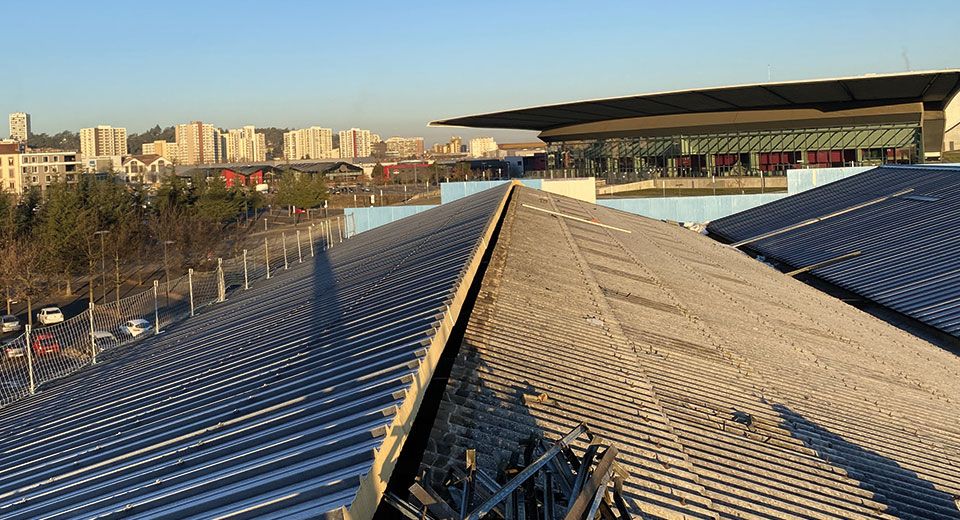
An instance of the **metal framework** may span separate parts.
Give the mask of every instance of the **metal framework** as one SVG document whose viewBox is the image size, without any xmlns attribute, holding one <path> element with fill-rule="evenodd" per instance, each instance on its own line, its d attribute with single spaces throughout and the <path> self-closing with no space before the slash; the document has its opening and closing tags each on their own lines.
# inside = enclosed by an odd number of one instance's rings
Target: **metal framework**
<svg viewBox="0 0 960 520">
<path fill-rule="evenodd" d="M 633 518 L 632 508 L 622 493 L 623 482 L 630 474 L 616 462 L 617 447 L 603 444 L 589 430 L 586 424 L 582 423 L 548 447 L 541 437 L 534 435 L 514 453 L 498 480 L 477 467 L 475 450 L 467 450 L 465 472 L 451 468 L 443 482 L 450 500 L 446 500 L 422 478 L 410 487 L 412 501 L 408 501 L 392 493 L 385 494 L 383 499 L 410 520 L 480 520 L 486 518 L 501 518 L 505 520 L 544 519 L 586 520 L 597 518 L 627 520 Z M 577 456 L 570 446 L 584 435 L 589 442 L 582 457 Z"/>
<path fill-rule="evenodd" d="M 595 176 L 611 183 L 626 182 L 663 177 L 699 177 L 737 175 L 783 175 L 787 169 L 808 166 L 878 165 L 888 163 L 918 163 L 922 157 L 922 130 L 918 124 L 908 123 L 889 124 L 688 135 L 682 134 L 666 136 L 618 138 L 558 142 L 549 144 L 547 151 L 547 175 L 557 177 Z"/>
</svg>

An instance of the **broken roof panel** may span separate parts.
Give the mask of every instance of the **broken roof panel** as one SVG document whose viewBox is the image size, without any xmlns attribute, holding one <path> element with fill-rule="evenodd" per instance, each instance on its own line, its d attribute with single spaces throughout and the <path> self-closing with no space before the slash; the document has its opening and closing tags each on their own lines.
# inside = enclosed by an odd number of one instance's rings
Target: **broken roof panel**
<svg viewBox="0 0 960 520">
<path fill-rule="evenodd" d="M 0 518 L 67 518 L 100 516 L 192 518 L 237 515 L 336 515 L 347 511 L 362 518 L 372 514 L 449 333 L 504 200 L 506 186 L 443 206 L 424 216 L 382 227 L 346 242 L 258 288 L 234 295 L 231 300 L 95 365 L 0 411 Z"/>
<path fill-rule="evenodd" d="M 465 449 L 475 449 L 479 467 L 493 476 L 531 432 L 557 439 L 581 421 L 620 450 L 618 461 L 632 473 L 623 488 L 637 510 L 652 518 L 960 518 L 954 497 L 960 496 L 960 359 L 710 239 L 672 225 L 521 187 L 511 200 L 431 432 L 422 464 L 438 482 L 451 466 L 462 468 Z"/>
<path fill-rule="evenodd" d="M 797 269 L 824 264 L 810 271 L 815 276 L 954 336 L 960 336 L 960 268 L 957 261 L 960 256 L 960 166 L 884 166 L 715 221 L 707 226 L 710 232 L 736 243 L 750 241 L 743 246 Z"/>
</svg>

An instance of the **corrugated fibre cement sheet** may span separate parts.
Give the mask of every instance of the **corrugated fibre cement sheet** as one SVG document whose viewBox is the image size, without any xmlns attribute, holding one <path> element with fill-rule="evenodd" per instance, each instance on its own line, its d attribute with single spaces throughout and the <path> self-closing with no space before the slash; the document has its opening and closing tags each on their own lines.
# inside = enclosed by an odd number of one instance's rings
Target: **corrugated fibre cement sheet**
<svg viewBox="0 0 960 520">
<path fill-rule="evenodd" d="M 0 517 L 10 519 L 116 517 L 132 518 L 327 517 L 369 518 L 374 511 L 477 266 L 511 187 L 503 186 L 376 229 L 341 244 L 205 312 L 127 350 L 108 353 L 101 362 L 0 411 Z"/>
<path fill-rule="evenodd" d="M 956 337 L 960 337 L 960 171 L 958 166 L 884 166 L 719 220 L 709 224 L 709 231 L 734 242 L 761 237 L 748 243 L 745 247 L 795 268 L 823 265 L 810 271 L 812 275 Z M 827 262 L 854 253 L 860 254 L 832 263 Z M 820 218 L 807 225 L 793 226 Z"/>
<path fill-rule="evenodd" d="M 475 448 L 478 467 L 495 477 L 531 433 L 555 440 L 581 422 L 619 451 L 618 460 L 630 473 L 623 492 L 642 518 L 833 519 L 960 519 L 956 501 L 960 489 L 960 358 L 863 312 L 713 240 L 680 227 L 567 198 L 520 187 L 511 200 L 450 373 L 422 461 L 437 489 L 449 467 L 464 468 L 464 451 Z M 587 443 L 573 446 L 582 453 Z"/>
</svg>

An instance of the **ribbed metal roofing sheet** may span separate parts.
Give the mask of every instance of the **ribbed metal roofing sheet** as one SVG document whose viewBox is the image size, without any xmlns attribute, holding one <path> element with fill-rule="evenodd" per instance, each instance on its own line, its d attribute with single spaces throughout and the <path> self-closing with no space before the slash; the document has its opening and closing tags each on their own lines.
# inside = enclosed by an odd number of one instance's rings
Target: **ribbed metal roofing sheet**
<svg viewBox="0 0 960 520">
<path fill-rule="evenodd" d="M 371 515 L 426 387 L 509 188 L 501 187 L 363 234 L 317 256 L 312 265 L 295 268 L 149 340 L 106 356 L 100 363 L 0 411 L 0 517 L 12 519 L 98 517 L 174 518 L 278 516 L 314 517 L 343 514 Z"/>
<path fill-rule="evenodd" d="M 746 247 L 796 268 L 811 266 L 858 250 L 861 255 L 811 270 L 813 275 L 954 336 L 960 335 L 960 166 L 882 166 L 855 176 L 720 219 L 709 224 L 708 231 L 735 242 L 746 240 L 825 216 L 829 218 L 751 242 Z"/>
<path fill-rule="evenodd" d="M 450 375 L 422 463 L 438 482 L 449 467 L 464 468 L 464 450 L 475 449 L 479 467 L 493 476 L 532 432 L 556 439 L 581 421 L 619 450 L 618 460 L 630 473 L 623 490 L 644 518 L 840 519 L 907 518 L 960 519 L 955 497 L 960 497 L 960 358 L 709 239 L 676 226 L 550 194 L 519 187 L 513 195 Z M 534 207 L 581 219 L 558 218 Z"/>
</svg>

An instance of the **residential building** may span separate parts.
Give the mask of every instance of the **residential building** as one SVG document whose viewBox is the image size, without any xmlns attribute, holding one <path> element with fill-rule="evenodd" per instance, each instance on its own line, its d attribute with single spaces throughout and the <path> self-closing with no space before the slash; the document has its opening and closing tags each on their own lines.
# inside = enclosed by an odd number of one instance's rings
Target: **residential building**
<svg viewBox="0 0 960 520">
<path fill-rule="evenodd" d="M 80 154 L 84 158 L 124 155 L 128 154 L 127 145 L 127 132 L 125 128 L 116 128 L 106 125 L 99 125 L 99 126 L 88 128 L 82 128 L 80 131 Z"/>
<path fill-rule="evenodd" d="M 266 147 L 265 134 L 255 132 L 255 127 L 250 125 L 237 129 L 231 129 L 224 135 L 225 141 L 225 157 L 227 162 L 261 162 L 266 160 Z"/>
<path fill-rule="evenodd" d="M 285 132 L 283 138 L 284 142 L 283 147 L 284 159 L 290 160 L 339 158 L 333 146 L 333 129 L 316 126 Z"/>
<path fill-rule="evenodd" d="M 204 123 L 200 121 L 194 121 L 190 123 L 176 125 L 175 133 L 178 155 L 177 163 L 183 165 L 211 164 L 222 162 L 224 158 L 224 146 L 221 132 L 213 125 Z"/>
<path fill-rule="evenodd" d="M 470 140 L 469 145 L 469 152 L 472 157 L 485 157 L 489 154 L 492 154 L 497 151 L 497 144 L 492 137 L 478 137 Z"/>
<path fill-rule="evenodd" d="M 0 191 L 17 194 L 22 193 L 22 177 L 20 164 L 21 158 L 21 145 L 15 142 L 5 142 L 0 144 Z"/>
<path fill-rule="evenodd" d="M 371 154 L 371 147 L 372 137 L 370 131 L 356 128 L 350 128 L 352 129 L 340 131 L 339 134 L 340 143 L 339 145 L 341 158 L 348 159 L 360 157 L 369 157 Z"/>
<path fill-rule="evenodd" d="M 424 138 L 420 137 L 414 137 L 410 138 L 402 137 L 390 137 L 383 143 L 386 145 L 385 156 L 394 159 L 406 159 L 421 158 L 424 153 Z"/>
<path fill-rule="evenodd" d="M 84 173 L 110 173 L 122 171 L 124 156 L 118 155 L 113 155 L 109 156 L 89 157 L 81 157 L 84 164 Z"/>
<path fill-rule="evenodd" d="M 30 115 L 24 112 L 17 112 L 9 114 L 9 128 L 10 138 L 19 142 L 26 142 L 32 132 Z"/>
<path fill-rule="evenodd" d="M 77 152 L 59 151 L 53 150 L 51 151 L 33 151 L 20 154 L 20 165 L 22 176 L 22 183 L 23 189 L 30 187 L 38 187 L 44 191 L 53 182 L 64 181 L 69 184 L 77 183 L 83 167 L 83 163 Z"/>
<path fill-rule="evenodd" d="M 177 159 L 179 156 L 177 145 L 175 142 L 169 142 L 161 140 L 158 140 L 151 143 L 143 143 L 141 153 L 144 155 L 157 155 L 162 156 L 171 160 Z"/>
<path fill-rule="evenodd" d="M 122 165 L 124 179 L 126 182 L 149 183 L 155 183 L 159 181 L 162 175 L 168 168 L 173 166 L 172 162 L 166 158 L 158 155 L 151 154 L 149 155 L 134 155 L 124 158 Z"/>
</svg>

